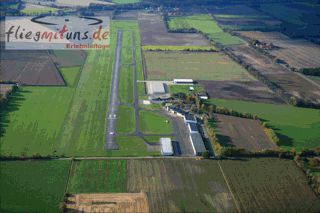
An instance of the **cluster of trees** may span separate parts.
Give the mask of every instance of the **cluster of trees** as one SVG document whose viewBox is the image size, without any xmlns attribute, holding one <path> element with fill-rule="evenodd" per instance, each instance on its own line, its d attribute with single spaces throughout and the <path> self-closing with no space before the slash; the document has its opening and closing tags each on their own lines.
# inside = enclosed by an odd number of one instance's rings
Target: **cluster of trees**
<svg viewBox="0 0 320 213">
<path fill-rule="evenodd" d="M 310 150 L 304 151 L 296 155 L 294 159 L 298 167 L 300 167 L 305 173 L 308 179 L 309 184 L 314 191 L 319 197 L 320 195 L 320 176 L 318 176 L 314 175 L 314 172 L 320 172 L 320 156 L 319 158 L 320 151 L 320 147 L 319 147 L 314 150 Z"/>
<path fill-rule="evenodd" d="M 268 124 L 265 122 L 263 122 L 262 125 L 264 129 L 264 131 L 270 140 L 276 144 L 279 145 L 280 140 L 272 128 L 268 127 Z"/>
<path fill-rule="evenodd" d="M 301 70 L 302 73 L 306 75 L 316 76 L 320 76 L 320 67 L 316 68 L 305 68 Z"/>
<path fill-rule="evenodd" d="M 4 156 L 0 156 L 0 160 L 28 160 L 33 159 L 42 160 L 46 160 L 55 159 L 61 157 L 61 158 L 66 157 L 64 154 L 60 155 L 42 155 L 38 153 L 36 153 L 30 156 L 26 156 L 28 155 L 24 152 L 22 152 L 20 156 L 14 156 L 10 155 Z"/>
<path fill-rule="evenodd" d="M 215 128 L 212 126 L 212 122 L 214 122 L 214 118 L 208 118 L 206 115 L 204 118 L 204 123 L 206 131 L 208 134 L 208 135 L 212 149 L 214 150 L 214 152 L 217 156 L 221 156 L 224 148 L 220 143 L 217 137 Z M 212 152 L 211 155 L 213 154 Z"/>
</svg>

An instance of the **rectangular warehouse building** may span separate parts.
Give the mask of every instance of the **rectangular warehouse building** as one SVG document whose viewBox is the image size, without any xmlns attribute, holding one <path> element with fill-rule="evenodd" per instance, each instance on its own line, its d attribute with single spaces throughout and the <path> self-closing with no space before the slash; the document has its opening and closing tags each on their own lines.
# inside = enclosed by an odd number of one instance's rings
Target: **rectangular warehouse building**
<svg viewBox="0 0 320 213">
<path fill-rule="evenodd" d="M 175 79 L 173 80 L 174 84 L 193 84 L 194 83 L 193 79 Z"/>
<path fill-rule="evenodd" d="M 190 139 L 193 150 L 194 155 L 196 156 L 198 155 L 202 155 L 202 153 L 206 151 L 206 149 L 204 145 L 204 143 L 200 134 L 198 133 L 191 133 L 190 135 Z"/>
<path fill-rule="evenodd" d="M 161 154 L 164 156 L 170 156 L 174 154 L 173 150 L 172 141 L 171 143 L 171 138 L 160 138 L 161 150 Z"/>
</svg>

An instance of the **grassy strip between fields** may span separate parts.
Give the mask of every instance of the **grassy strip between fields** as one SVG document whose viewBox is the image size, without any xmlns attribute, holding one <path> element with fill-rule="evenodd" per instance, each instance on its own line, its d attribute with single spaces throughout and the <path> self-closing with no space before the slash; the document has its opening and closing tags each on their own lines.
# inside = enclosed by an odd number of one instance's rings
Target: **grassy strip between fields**
<svg viewBox="0 0 320 213">
<path fill-rule="evenodd" d="M 116 129 L 117 133 L 124 134 L 124 133 L 126 134 L 133 133 L 135 129 L 135 117 L 134 108 L 129 106 L 121 106 L 118 108 L 117 117 L 117 127 Z"/>
</svg>

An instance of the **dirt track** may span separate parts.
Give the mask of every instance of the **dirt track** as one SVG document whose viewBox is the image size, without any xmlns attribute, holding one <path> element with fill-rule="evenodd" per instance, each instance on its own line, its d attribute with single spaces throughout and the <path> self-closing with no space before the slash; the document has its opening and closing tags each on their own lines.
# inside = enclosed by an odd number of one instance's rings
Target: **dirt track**
<svg viewBox="0 0 320 213">
<path fill-rule="evenodd" d="M 84 212 L 97 212 L 102 213 L 106 212 L 123 213 L 139 212 L 148 213 L 149 211 L 148 201 L 147 197 L 145 193 L 141 192 L 142 193 L 117 193 L 95 194 L 78 194 L 68 197 L 67 209 L 71 212 L 74 210 Z"/>
</svg>

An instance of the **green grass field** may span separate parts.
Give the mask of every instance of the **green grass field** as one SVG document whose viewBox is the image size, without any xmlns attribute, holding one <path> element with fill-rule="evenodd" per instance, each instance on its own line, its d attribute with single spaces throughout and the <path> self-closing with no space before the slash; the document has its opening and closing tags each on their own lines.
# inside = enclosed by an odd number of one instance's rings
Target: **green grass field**
<svg viewBox="0 0 320 213">
<path fill-rule="evenodd" d="M 70 193 L 104 193 L 108 192 L 112 193 L 121 192 L 126 192 L 126 160 L 86 160 L 84 161 L 74 161 L 71 172 L 68 186 L 67 191 Z"/>
<path fill-rule="evenodd" d="M 320 111 L 315 109 L 311 109 L 301 108 L 290 106 L 258 103 L 232 100 L 213 99 L 209 101 L 217 105 L 226 107 L 237 111 L 250 113 L 255 114 L 259 117 L 267 121 L 276 132 L 281 142 L 281 146 L 289 149 L 293 147 L 300 151 L 303 148 L 314 148 L 320 146 Z"/>
<path fill-rule="evenodd" d="M 46 155 L 53 155 L 57 154 L 55 145 L 65 118 L 67 114 L 73 94 L 75 90 L 75 82 L 80 72 L 79 66 L 72 68 L 64 68 L 60 71 L 68 85 L 67 87 L 32 87 L 30 86 L 20 87 L 17 93 L 12 99 L 7 108 L 1 112 L 5 119 L 1 122 L 4 122 L 5 132 L 1 139 L 1 155 L 10 156 L 8 155 L 19 156 L 29 156 L 37 154 Z"/>
<path fill-rule="evenodd" d="M 148 134 L 171 134 L 172 132 L 172 126 L 171 122 L 168 118 L 161 114 L 150 111 L 144 110 L 140 110 L 139 115 L 140 113 L 140 128 L 143 133 Z"/>
<path fill-rule="evenodd" d="M 21 10 L 21 14 L 22 13 L 26 15 L 36 15 L 49 13 L 53 13 L 58 11 L 59 9 L 51 7 L 43 6 L 34 5 L 36 6 L 33 6 L 36 8 L 31 8 L 32 6 L 29 8 L 25 8 Z M 40 8 L 37 8 L 35 7 L 39 7 Z"/>
<path fill-rule="evenodd" d="M 133 63 L 132 40 L 132 35 L 133 31 L 124 31 L 123 36 L 121 55 L 121 68 L 120 72 L 119 93 L 119 97 L 121 102 L 124 103 L 128 103 L 132 104 L 134 100 L 134 68 L 132 64 Z"/>
<path fill-rule="evenodd" d="M 116 129 L 117 133 L 124 134 L 133 133 L 135 129 L 135 117 L 134 108 L 129 106 L 119 106 L 117 114 L 117 127 Z"/>
<path fill-rule="evenodd" d="M 232 61 L 229 57 L 223 54 L 219 53 L 196 53 L 184 52 L 180 53 L 176 52 L 155 52 L 145 51 L 144 53 L 146 62 L 147 72 L 148 79 L 153 80 L 171 80 L 177 78 L 190 78 L 196 80 L 212 80 L 219 81 L 225 80 L 248 81 L 255 80 L 245 69 L 236 63 Z"/>
<path fill-rule="evenodd" d="M 64 161 L 5 161 L 0 162 L 0 169 L 1 173 L 0 184 L 0 209 L 1 212 L 59 212 L 59 203 L 62 201 L 66 187 L 68 174 L 70 165 L 70 161 Z"/>
<path fill-rule="evenodd" d="M 211 16 L 204 14 L 201 15 L 187 16 L 174 17 L 170 17 L 168 24 L 169 28 L 169 29 L 173 30 L 190 29 L 195 29 L 201 32 L 209 37 L 215 43 L 217 43 L 223 45 L 232 45 L 239 44 L 243 43 L 243 40 L 235 36 L 230 35 L 230 34 L 223 31 L 216 22 L 216 21 L 213 20 Z"/>
<path fill-rule="evenodd" d="M 148 151 L 148 149 L 147 145 L 143 139 L 139 137 L 135 136 L 116 136 L 116 142 L 119 146 L 119 150 L 117 150 L 107 151 L 107 155 L 111 157 L 125 157 L 129 156 L 130 157 L 151 156 L 159 156 L 161 152 L 153 151 Z"/>
<path fill-rule="evenodd" d="M 187 94 L 188 95 L 195 93 L 203 93 L 205 91 L 204 87 L 203 87 L 199 85 L 195 85 L 191 86 L 194 87 L 194 91 L 191 91 L 189 90 L 190 86 L 188 85 L 171 85 L 169 86 L 170 94 L 183 93 Z"/>
</svg>

